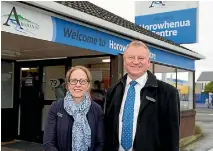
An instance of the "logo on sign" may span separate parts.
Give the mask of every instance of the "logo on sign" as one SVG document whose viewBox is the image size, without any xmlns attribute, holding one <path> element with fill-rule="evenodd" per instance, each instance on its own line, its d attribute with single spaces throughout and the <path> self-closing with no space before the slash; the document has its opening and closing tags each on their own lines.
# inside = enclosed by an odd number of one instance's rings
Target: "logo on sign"
<svg viewBox="0 0 213 151">
<path fill-rule="evenodd" d="M 17 31 L 25 34 L 29 34 L 36 35 L 33 33 L 34 31 L 39 29 L 39 25 L 26 18 L 21 14 L 18 14 L 15 7 L 13 7 L 10 13 L 11 14 L 2 15 L 2 19 L 5 21 L 3 25 L 8 26 L 14 27 L 13 28 Z"/>
<path fill-rule="evenodd" d="M 148 7 L 151 8 L 155 6 L 160 6 L 158 5 L 163 6 L 164 6 L 166 5 L 162 2 L 164 1 L 152 1 L 151 5 Z"/>
</svg>

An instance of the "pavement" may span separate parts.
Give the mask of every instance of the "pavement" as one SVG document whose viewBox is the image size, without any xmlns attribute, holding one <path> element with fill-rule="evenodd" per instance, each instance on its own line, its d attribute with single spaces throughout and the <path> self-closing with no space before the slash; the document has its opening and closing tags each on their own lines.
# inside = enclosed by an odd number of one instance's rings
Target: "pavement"
<svg viewBox="0 0 213 151">
<path fill-rule="evenodd" d="M 24 150 L 14 149 L 13 149 L 5 147 L 1 147 L 1 151 L 22 151 Z"/>
<path fill-rule="evenodd" d="M 207 108 L 207 105 L 205 104 L 196 103 L 196 108 Z M 213 109 L 213 106 L 210 106 L 210 109 Z"/>
<path fill-rule="evenodd" d="M 43 144 L 33 143 L 35 142 L 20 141 L 16 141 L 16 143 L 12 143 L 6 144 L 1 146 L 1 151 L 41 151 L 43 150 L 42 145 Z"/>
<path fill-rule="evenodd" d="M 203 130 L 204 136 L 195 142 L 191 144 L 180 151 L 213 151 L 213 108 L 209 108 L 202 106 L 200 106 L 196 108 L 196 124 L 198 124 L 201 128 Z"/>
</svg>

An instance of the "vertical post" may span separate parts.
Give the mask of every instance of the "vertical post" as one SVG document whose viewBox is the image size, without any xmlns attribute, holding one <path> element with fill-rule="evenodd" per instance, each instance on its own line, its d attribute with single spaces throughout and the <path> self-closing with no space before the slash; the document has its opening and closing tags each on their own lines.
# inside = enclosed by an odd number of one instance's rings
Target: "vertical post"
<svg viewBox="0 0 213 151">
<path fill-rule="evenodd" d="M 196 85 L 195 80 L 195 71 L 193 71 L 193 109 L 196 109 L 196 105 L 195 94 L 195 83 Z"/>
<path fill-rule="evenodd" d="M 67 57 L 66 59 L 65 68 L 65 74 L 66 76 L 66 72 L 72 67 L 72 58 L 71 57 Z"/>
<path fill-rule="evenodd" d="M 110 56 L 110 85 L 112 85 L 116 83 L 123 75 L 124 74 L 123 69 L 123 55 L 120 54 L 116 56 Z M 104 107 L 104 112 L 105 114 L 106 107 L 109 102 L 106 102 L 105 100 Z"/>
<path fill-rule="evenodd" d="M 123 75 L 123 55 L 120 54 L 116 56 L 110 56 L 110 61 L 111 59 L 110 64 L 110 85 L 115 84 Z"/>
<path fill-rule="evenodd" d="M 176 84 L 175 85 L 177 89 L 177 83 L 178 77 L 177 73 L 178 75 L 178 70 L 179 69 L 175 68 L 176 78 Z"/>
<path fill-rule="evenodd" d="M 153 74 L 155 74 L 155 62 L 152 62 L 153 68 Z"/>
<path fill-rule="evenodd" d="M 13 94 L 13 106 L 15 115 L 14 115 L 15 117 L 14 126 L 15 124 L 14 129 L 15 127 L 14 133 L 15 131 L 14 136 L 15 139 L 18 135 L 18 131 L 19 133 L 18 129 L 19 125 L 18 126 L 19 122 L 18 123 L 19 115 L 19 111 L 20 99 L 20 95 L 19 95 L 21 90 L 19 89 L 21 88 L 20 85 L 21 84 L 20 79 L 20 69 L 21 71 L 20 65 L 19 63 L 15 61 L 14 64 L 14 69 L 13 73 L 14 75 Z"/>
</svg>

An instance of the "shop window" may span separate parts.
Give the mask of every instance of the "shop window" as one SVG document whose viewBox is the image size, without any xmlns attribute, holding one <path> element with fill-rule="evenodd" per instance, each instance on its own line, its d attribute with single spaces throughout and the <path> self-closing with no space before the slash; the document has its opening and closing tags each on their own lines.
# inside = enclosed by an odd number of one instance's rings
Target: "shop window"
<svg viewBox="0 0 213 151">
<path fill-rule="evenodd" d="M 14 64 L 12 63 L 1 61 L 1 108 L 13 108 L 13 72 Z"/>
<path fill-rule="evenodd" d="M 93 100 L 100 104 L 102 107 L 103 108 L 106 95 L 106 91 L 110 86 L 110 57 L 94 57 L 92 58 L 83 58 L 73 59 L 72 62 L 72 66 L 81 65 L 87 67 L 90 71 L 92 75 L 92 79 L 91 86 L 92 86 L 91 93 Z"/>
<path fill-rule="evenodd" d="M 175 88 L 176 86 L 176 72 L 175 68 L 170 67 L 157 64 L 155 64 L 154 67 L 154 72 L 156 73 L 154 73 L 157 79 L 161 80 L 174 86 Z"/>
<path fill-rule="evenodd" d="M 193 109 L 193 72 L 185 70 L 179 69 L 177 69 L 177 88 L 179 92 L 180 102 L 181 110 Z"/>
</svg>

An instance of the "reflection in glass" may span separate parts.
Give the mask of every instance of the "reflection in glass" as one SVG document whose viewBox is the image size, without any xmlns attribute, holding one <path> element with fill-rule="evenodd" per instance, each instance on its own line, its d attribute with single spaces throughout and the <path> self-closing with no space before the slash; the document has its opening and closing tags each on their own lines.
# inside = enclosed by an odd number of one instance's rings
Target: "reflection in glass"
<svg viewBox="0 0 213 151">
<path fill-rule="evenodd" d="M 154 73 L 157 79 L 161 80 L 174 86 L 175 88 L 176 86 L 176 73 L 175 68 L 165 66 L 157 64 L 155 64 L 155 73 Z"/>
<path fill-rule="evenodd" d="M 179 92 L 180 100 L 181 110 L 192 109 L 193 109 L 193 72 L 180 69 L 178 69 L 177 72 L 177 79 L 178 77 L 177 84 L 177 88 Z"/>
<path fill-rule="evenodd" d="M 179 69 L 177 69 L 177 80 L 176 79 L 176 73 L 175 68 L 169 67 L 163 65 L 155 64 L 154 66 L 155 72 L 156 73 L 154 73 L 157 79 L 161 80 L 170 84 L 177 88 L 179 93 L 180 103 L 181 110 L 184 110 L 193 109 L 193 72 L 185 70 Z M 177 81 L 177 85 L 176 82 L 176 80 Z"/>
</svg>

